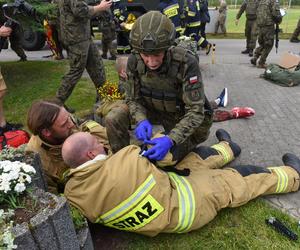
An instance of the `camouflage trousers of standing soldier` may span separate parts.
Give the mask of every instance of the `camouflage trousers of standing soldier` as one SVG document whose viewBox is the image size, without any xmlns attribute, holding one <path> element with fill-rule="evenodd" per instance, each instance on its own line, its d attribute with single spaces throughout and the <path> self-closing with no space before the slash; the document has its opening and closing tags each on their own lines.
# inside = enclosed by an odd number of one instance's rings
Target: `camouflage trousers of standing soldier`
<svg viewBox="0 0 300 250">
<path fill-rule="evenodd" d="M 67 48 L 70 68 L 68 73 L 64 75 L 60 86 L 56 94 L 56 96 L 63 104 L 71 94 L 77 83 L 81 77 L 85 69 L 86 69 L 88 73 L 96 88 L 100 87 L 106 80 L 105 72 L 103 62 L 100 55 L 97 47 L 91 40 L 81 42 L 73 45 L 69 45 Z"/>
<path fill-rule="evenodd" d="M 256 46 L 257 34 L 257 30 L 256 19 L 246 19 L 245 28 L 246 44 L 246 48 L 249 49 L 254 50 Z"/>
<path fill-rule="evenodd" d="M 117 52 L 115 48 L 114 48 L 112 43 L 115 38 L 116 40 L 116 35 L 115 28 L 109 27 L 106 27 L 102 28 L 102 50 L 103 54 L 101 55 L 107 56 L 108 51 L 110 52 L 111 56 L 116 56 L 117 54 Z"/>
<path fill-rule="evenodd" d="M 117 107 L 111 109 L 109 113 L 105 117 L 105 124 L 110 145 L 114 153 L 126 146 L 130 144 L 130 138 L 128 130 L 130 125 L 130 119 L 129 110 L 124 108 L 124 106 L 117 105 Z M 180 149 L 176 154 L 176 160 L 180 160 L 184 157 L 193 149 L 200 143 L 204 142 L 208 138 L 210 130 L 212 123 L 212 114 L 206 113 L 204 120 L 197 130 L 191 135 L 183 142 L 176 147 Z M 166 134 L 173 129 L 180 119 L 174 113 L 160 112 L 156 110 L 147 112 L 147 116 L 151 124 L 161 124 L 164 128 Z"/>
<path fill-rule="evenodd" d="M 292 35 L 291 39 L 298 39 L 298 37 L 300 33 L 300 20 L 299 18 L 297 25 L 297 26 Z"/>
<path fill-rule="evenodd" d="M 265 63 L 267 58 L 273 47 L 274 43 L 274 38 L 275 32 L 274 25 L 270 26 L 266 26 L 258 27 L 258 42 L 259 46 L 256 49 L 254 53 L 254 58 L 257 60 L 259 57 L 260 59 L 258 63 L 260 65 L 266 64 Z"/>
</svg>

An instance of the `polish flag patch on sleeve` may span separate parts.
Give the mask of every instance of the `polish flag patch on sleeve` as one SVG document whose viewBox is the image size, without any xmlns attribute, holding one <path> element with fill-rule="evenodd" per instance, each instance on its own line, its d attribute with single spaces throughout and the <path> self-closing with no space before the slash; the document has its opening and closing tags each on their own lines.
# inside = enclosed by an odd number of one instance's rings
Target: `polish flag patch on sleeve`
<svg viewBox="0 0 300 250">
<path fill-rule="evenodd" d="M 189 79 L 189 83 L 192 84 L 199 82 L 198 81 L 198 77 L 196 76 L 191 77 Z"/>
</svg>

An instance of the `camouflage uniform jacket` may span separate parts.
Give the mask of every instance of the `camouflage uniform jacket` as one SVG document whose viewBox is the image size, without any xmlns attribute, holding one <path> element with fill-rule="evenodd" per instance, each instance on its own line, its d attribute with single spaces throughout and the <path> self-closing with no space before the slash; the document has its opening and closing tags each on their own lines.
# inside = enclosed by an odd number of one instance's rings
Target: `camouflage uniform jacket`
<svg viewBox="0 0 300 250">
<path fill-rule="evenodd" d="M 49 191 L 53 193 L 58 193 L 59 191 L 63 191 L 65 180 L 65 174 L 68 172 L 69 168 L 63 161 L 61 153 L 62 144 L 58 145 L 52 145 L 44 141 L 37 135 L 32 135 L 32 136 L 25 150 L 38 153 L 41 159 L 43 169 L 46 176 Z M 93 121 L 87 121 L 78 127 L 75 131 L 80 131 L 89 132 L 94 135 L 97 136 L 98 140 L 106 146 L 106 148 L 109 148 L 105 128 Z"/>
<path fill-rule="evenodd" d="M 199 67 L 196 57 L 187 50 L 181 47 L 171 47 L 166 53 L 161 67 L 157 70 L 152 71 L 147 68 L 139 54 L 134 51 L 129 57 L 127 67 L 128 80 L 125 87 L 126 95 L 126 102 L 129 107 L 130 113 L 133 119 L 137 122 L 147 119 L 147 109 L 161 116 L 160 119 L 164 119 L 165 114 L 177 118 L 173 119 L 177 122 L 169 133 L 170 138 L 176 143 L 181 143 L 188 137 L 193 134 L 203 121 L 204 117 L 204 87 L 202 81 L 201 73 Z"/>
<path fill-rule="evenodd" d="M 87 5 L 87 3 L 83 0 L 59 0 L 58 4 L 59 10 L 59 17 L 61 34 L 62 40 L 65 45 L 71 45 L 79 43 L 85 41 L 89 40 L 91 38 L 91 34 L 90 19 L 93 15 L 93 7 Z"/>
<path fill-rule="evenodd" d="M 279 23 L 281 22 L 282 18 L 281 14 L 280 13 L 280 8 L 279 1 L 277 0 L 260 0 L 259 3 L 257 11 L 257 24 L 259 27 L 264 26 L 274 26 L 274 24 Z"/>
<path fill-rule="evenodd" d="M 257 0 L 244 0 L 244 1 L 241 6 L 237 15 L 236 14 L 236 19 L 240 19 L 241 15 L 245 12 L 246 14 L 246 18 L 250 20 L 252 20 L 256 19 L 257 15 L 256 14 L 259 1 Z"/>
</svg>

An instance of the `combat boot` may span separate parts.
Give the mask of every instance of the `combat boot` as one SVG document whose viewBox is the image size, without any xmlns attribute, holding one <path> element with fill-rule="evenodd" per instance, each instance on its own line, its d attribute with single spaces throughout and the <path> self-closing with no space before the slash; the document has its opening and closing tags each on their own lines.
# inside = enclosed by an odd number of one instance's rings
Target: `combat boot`
<svg viewBox="0 0 300 250">
<path fill-rule="evenodd" d="M 297 38 L 292 38 L 291 37 L 290 42 L 295 43 L 300 43 L 300 40 Z"/>
<path fill-rule="evenodd" d="M 239 145 L 231 140 L 231 137 L 229 133 L 223 129 L 218 129 L 216 132 L 216 136 L 219 141 L 224 141 L 228 142 L 231 149 L 234 155 L 234 157 L 236 157 L 241 154 L 241 149 Z"/>
<path fill-rule="evenodd" d="M 25 56 L 26 57 L 21 57 L 19 60 L 19 62 L 23 62 L 27 61 L 27 57 Z"/>
<path fill-rule="evenodd" d="M 249 49 L 249 57 L 252 57 L 253 55 L 253 49 Z"/>
<path fill-rule="evenodd" d="M 104 59 L 107 59 L 107 55 L 106 54 L 102 54 L 102 56 L 100 56 Z"/>
<path fill-rule="evenodd" d="M 107 59 L 111 60 L 116 60 L 116 56 L 114 55 L 113 55 Z"/>
<path fill-rule="evenodd" d="M 300 177 L 300 159 L 295 155 L 291 153 L 287 153 L 282 156 L 282 160 L 284 164 L 285 165 L 293 168 L 299 175 Z"/>
<path fill-rule="evenodd" d="M 255 57 L 253 57 L 250 61 L 252 65 L 256 66 L 257 58 Z"/>
<path fill-rule="evenodd" d="M 240 52 L 243 54 L 248 54 L 250 51 L 250 49 L 246 48 L 246 49 Z"/>
<path fill-rule="evenodd" d="M 267 68 L 267 64 L 263 63 L 261 64 L 260 62 L 257 66 L 257 68 L 267 69 L 265 68 Z"/>
</svg>

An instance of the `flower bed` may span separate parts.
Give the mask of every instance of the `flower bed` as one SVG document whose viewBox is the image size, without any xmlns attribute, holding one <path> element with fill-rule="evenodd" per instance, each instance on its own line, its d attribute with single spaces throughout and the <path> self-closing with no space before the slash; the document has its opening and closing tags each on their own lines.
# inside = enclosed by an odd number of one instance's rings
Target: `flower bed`
<svg viewBox="0 0 300 250">
<path fill-rule="evenodd" d="M 44 191 L 47 187 L 44 181 L 43 175 L 38 154 L 26 155 L 18 152 L 13 154 L 7 153 L 3 155 L 1 151 L 0 158 L 0 189 L 0 231 L 4 233 L 0 233 L 0 249 L 64 249 L 93 249 L 93 246 L 89 230 L 86 221 L 82 228 L 76 232 L 72 219 L 69 206 L 65 198 L 61 196 L 57 196 Z M 2 159 L 16 159 L 22 161 L 11 161 Z M 34 167 L 24 163 L 25 162 L 34 165 Z"/>
</svg>

